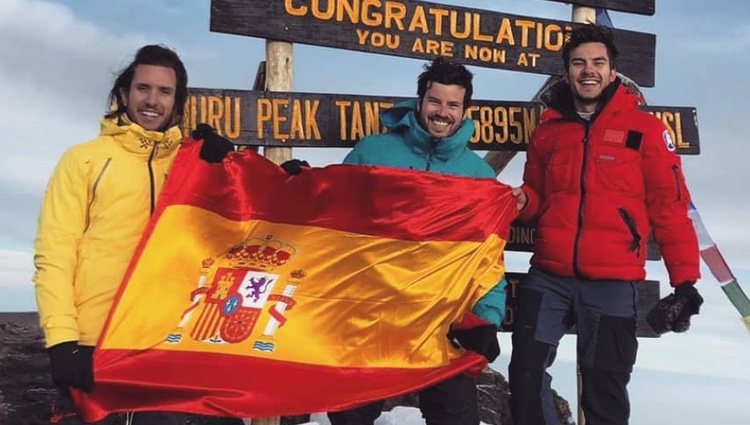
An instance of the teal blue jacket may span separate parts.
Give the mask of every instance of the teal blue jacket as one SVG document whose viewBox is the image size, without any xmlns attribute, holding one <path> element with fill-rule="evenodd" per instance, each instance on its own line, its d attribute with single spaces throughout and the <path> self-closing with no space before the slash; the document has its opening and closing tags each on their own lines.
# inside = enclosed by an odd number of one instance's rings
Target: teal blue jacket
<svg viewBox="0 0 750 425">
<path fill-rule="evenodd" d="M 416 100 L 409 100 L 398 104 L 382 112 L 380 118 L 384 126 L 388 128 L 388 133 L 368 136 L 359 141 L 343 161 L 347 164 L 389 166 L 471 177 L 495 178 L 494 170 L 481 158 L 466 146 L 474 132 L 473 120 L 465 119 L 456 133 L 445 139 L 436 139 L 423 129 L 416 114 Z M 477 302 L 473 309 L 475 315 L 500 327 L 505 315 L 506 291 L 507 283 L 504 277 L 494 287 Z"/>
</svg>

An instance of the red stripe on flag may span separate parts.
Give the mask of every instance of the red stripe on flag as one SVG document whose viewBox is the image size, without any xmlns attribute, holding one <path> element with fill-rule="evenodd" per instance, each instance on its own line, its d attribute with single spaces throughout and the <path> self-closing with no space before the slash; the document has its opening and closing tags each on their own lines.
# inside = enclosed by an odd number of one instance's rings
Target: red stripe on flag
<svg viewBox="0 0 750 425">
<path fill-rule="evenodd" d="M 178 411 L 218 416 L 255 417 L 301 414 L 312 412 L 341 410 L 388 397 L 411 392 L 427 387 L 463 372 L 478 372 L 487 363 L 479 354 L 470 353 L 458 359 L 448 366 L 434 369 L 350 368 L 320 366 L 221 354 L 152 350 L 136 352 L 123 350 L 102 350 L 95 353 L 97 372 L 95 391 L 89 394 L 78 392 L 74 394 L 84 420 L 97 421 L 113 412 L 134 411 Z M 109 369 L 106 364 L 118 364 Z"/>
<path fill-rule="evenodd" d="M 222 165 L 206 163 L 198 158 L 199 143 L 185 141 L 180 151 L 161 196 L 159 212 L 167 205 L 179 204 L 190 205 L 212 211 L 232 220 L 243 221 L 254 219 L 282 223 L 321 227 L 361 234 L 406 240 L 483 241 L 491 234 L 496 234 L 507 241 L 510 223 L 517 215 L 516 202 L 508 202 L 512 188 L 489 178 L 471 178 L 393 168 L 339 165 L 304 170 L 299 176 L 289 176 L 279 167 L 250 150 L 232 154 Z M 418 206 L 407 211 L 398 206 L 405 201 Z M 455 222 L 453 226 L 445 226 L 448 217 Z M 496 214 L 499 207 L 507 210 L 505 214 Z"/>
</svg>

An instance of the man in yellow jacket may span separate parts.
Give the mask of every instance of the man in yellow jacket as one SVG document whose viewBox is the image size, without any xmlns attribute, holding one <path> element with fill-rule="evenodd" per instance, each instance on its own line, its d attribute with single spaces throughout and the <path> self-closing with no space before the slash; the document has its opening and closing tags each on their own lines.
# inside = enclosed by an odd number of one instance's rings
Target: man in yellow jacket
<svg viewBox="0 0 750 425">
<path fill-rule="evenodd" d="M 55 413 L 64 424 L 77 424 L 70 401 L 69 386 L 90 392 L 94 384 L 92 355 L 126 268 L 154 208 L 182 138 L 180 129 L 187 92 L 187 72 L 176 52 L 159 45 L 147 45 L 138 50 L 132 63 L 119 74 L 109 94 L 113 110 L 102 119 L 100 137 L 71 148 L 64 154 L 49 181 L 42 206 L 35 246 L 35 288 L 40 320 L 50 358 L 53 380 L 62 393 Z M 184 424 L 184 417 L 176 414 L 142 413 L 135 424 Z"/>
</svg>

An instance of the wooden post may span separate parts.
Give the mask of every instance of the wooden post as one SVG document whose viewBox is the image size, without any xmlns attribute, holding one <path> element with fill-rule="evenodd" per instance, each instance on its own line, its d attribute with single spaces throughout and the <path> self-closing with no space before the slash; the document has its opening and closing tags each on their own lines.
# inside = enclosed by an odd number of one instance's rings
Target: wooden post
<svg viewBox="0 0 750 425">
<path fill-rule="evenodd" d="M 293 91 L 293 43 L 268 40 L 266 42 L 266 91 Z M 264 147 L 264 156 L 276 164 L 280 164 L 292 158 L 292 149 L 283 147 Z"/>
<path fill-rule="evenodd" d="M 293 90 L 293 43 L 266 40 L 266 84 L 265 89 L 268 91 L 286 91 L 288 92 Z M 292 149 L 284 147 L 264 147 L 264 156 L 276 164 L 280 164 L 292 158 Z M 252 418 L 251 425 L 280 425 L 280 417 L 268 417 L 266 418 Z M 246 419 L 244 423 L 249 423 Z"/>
<path fill-rule="evenodd" d="M 591 7 L 579 6 L 573 5 L 572 12 L 572 22 L 577 23 L 596 24 L 596 9 Z"/>
<path fill-rule="evenodd" d="M 572 21 L 578 23 L 596 24 L 596 12 L 595 8 L 573 5 L 572 12 Z M 585 425 L 586 422 L 581 403 L 582 395 L 582 377 L 577 357 L 576 359 L 577 389 L 578 425 Z"/>
</svg>

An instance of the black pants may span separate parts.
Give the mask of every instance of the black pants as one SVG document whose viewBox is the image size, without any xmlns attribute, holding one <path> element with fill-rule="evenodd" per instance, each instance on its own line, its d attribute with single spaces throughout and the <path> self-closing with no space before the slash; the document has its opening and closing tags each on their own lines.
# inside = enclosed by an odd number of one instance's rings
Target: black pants
<svg viewBox="0 0 750 425">
<path fill-rule="evenodd" d="M 587 425 L 628 425 L 630 409 L 627 387 L 637 351 L 635 306 L 637 297 L 636 283 L 619 281 L 593 281 L 553 276 L 532 267 L 527 280 L 519 287 L 517 312 L 512 339 L 513 347 L 509 368 L 510 404 L 514 425 L 555 425 L 560 423 L 555 407 L 551 389 L 551 376 L 545 371 L 554 361 L 559 340 L 571 325 L 576 325 L 578 361 L 582 377 L 582 392 L 581 403 Z"/>
<path fill-rule="evenodd" d="M 53 418 L 56 417 L 60 420 L 54 423 L 61 425 L 122 425 L 126 423 L 127 419 L 127 414 L 113 414 L 100 421 L 93 423 L 84 422 L 75 414 L 74 405 L 68 388 L 58 388 L 58 395 L 53 410 Z M 187 422 L 188 414 L 172 412 L 141 412 L 133 414 L 132 421 L 132 425 L 185 425 Z"/>
<path fill-rule="evenodd" d="M 462 374 L 448 380 L 422 390 L 418 393 L 420 409 L 427 425 L 479 425 L 476 385 L 474 379 L 467 375 Z M 385 401 L 379 401 L 345 411 L 328 413 L 328 417 L 332 425 L 372 425 L 383 410 Z"/>
</svg>

